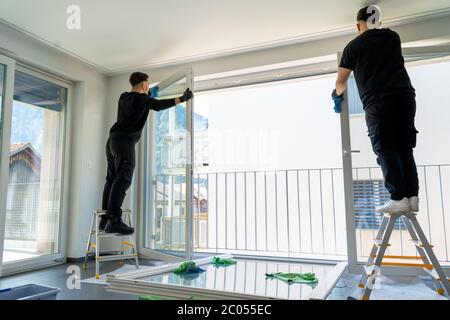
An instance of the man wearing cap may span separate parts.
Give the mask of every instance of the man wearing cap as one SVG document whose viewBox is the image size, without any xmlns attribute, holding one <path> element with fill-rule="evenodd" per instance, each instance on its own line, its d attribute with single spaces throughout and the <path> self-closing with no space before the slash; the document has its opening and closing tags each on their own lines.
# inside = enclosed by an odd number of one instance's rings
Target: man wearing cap
<svg viewBox="0 0 450 320">
<path fill-rule="evenodd" d="M 150 92 L 155 92 L 154 88 L 149 89 L 148 75 L 140 72 L 136 72 L 131 75 L 129 80 L 132 87 L 131 92 L 126 92 L 120 95 L 118 106 L 117 122 L 112 126 L 106 146 L 106 154 L 108 166 L 102 201 L 102 209 L 108 212 L 100 217 L 99 229 L 108 233 L 133 234 L 135 229 L 127 225 L 122 220 L 122 212 L 121 207 L 126 194 L 127 189 L 130 187 L 135 166 L 135 144 L 139 141 L 150 110 L 161 111 L 170 108 L 193 98 L 193 94 L 188 88 L 181 97 L 172 99 L 158 100 L 150 96 Z"/>
<path fill-rule="evenodd" d="M 406 70 L 401 48 L 401 40 L 397 33 L 389 29 L 381 29 L 380 13 L 378 6 L 368 6 L 359 11 L 357 17 L 357 27 L 359 35 L 345 47 L 339 68 L 336 87 L 332 95 L 335 105 L 336 112 L 340 112 L 340 106 L 349 76 L 353 71 L 365 112 L 366 122 L 371 143 L 378 162 L 382 169 L 386 187 L 392 198 L 384 205 L 376 208 L 376 212 L 391 213 L 417 212 L 419 208 L 419 184 L 417 170 L 413 150 L 416 146 L 417 131 L 415 127 L 415 116 L 416 110 L 415 91 Z"/>
</svg>

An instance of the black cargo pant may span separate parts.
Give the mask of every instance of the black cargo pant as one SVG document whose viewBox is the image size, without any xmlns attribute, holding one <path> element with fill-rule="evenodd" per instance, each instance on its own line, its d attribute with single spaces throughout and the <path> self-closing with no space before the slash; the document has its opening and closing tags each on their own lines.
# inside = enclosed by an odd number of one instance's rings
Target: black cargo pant
<svg viewBox="0 0 450 320">
<path fill-rule="evenodd" d="M 104 188 L 102 200 L 102 209 L 108 211 L 108 217 L 121 217 L 122 213 L 121 207 L 127 191 L 131 184 L 133 174 L 135 167 L 135 144 L 131 142 L 121 141 L 110 137 L 106 143 L 107 171 L 106 182 Z"/>
<path fill-rule="evenodd" d="M 419 188 L 418 174 L 414 157 L 413 150 L 416 146 L 417 136 L 418 132 L 415 127 L 416 102 L 414 95 L 406 94 L 400 95 L 391 95 L 365 110 L 366 114 L 366 122 L 373 150 L 377 156 L 377 162 L 381 166 L 385 182 L 386 189 L 390 192 L 392 200 L 400 200 L 406 197 L 418 196 Z"/>
</svg>

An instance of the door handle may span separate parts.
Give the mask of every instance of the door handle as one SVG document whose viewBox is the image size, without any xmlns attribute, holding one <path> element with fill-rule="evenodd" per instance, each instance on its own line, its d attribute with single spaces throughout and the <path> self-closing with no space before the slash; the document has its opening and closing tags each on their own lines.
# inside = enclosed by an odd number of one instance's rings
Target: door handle
<svg viewBox="0 0 450 320">
<path fill-rule="evenodd" d="M 360 150 L 351 150 L 350 153 L 362 153 L 361 152 Z M 343 153 L 346 155 L 349 154 L 349 152 L 346 150 L 345 149 Z"/>
</svg>

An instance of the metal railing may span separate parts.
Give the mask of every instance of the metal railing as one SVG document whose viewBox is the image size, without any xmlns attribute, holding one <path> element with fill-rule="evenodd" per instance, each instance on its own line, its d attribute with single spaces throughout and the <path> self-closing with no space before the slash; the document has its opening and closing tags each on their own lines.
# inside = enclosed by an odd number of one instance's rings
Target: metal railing
<svg viewBox="0 0 450 320">
<path fill-rule="evenodd" d="M 276 256 L 298 257 L 319 259 L 342 260 L 346 259 L 345 218 L 342 169 L 311 169 L 239 172 L 207 173 L 194 175 L 194 250 L 200 252 L 228 252 Z M 177 181 L 169 175 L 156 176 L 155 200 L 155 212 L 159 212 L 156 219 L 163 221 L 155 224 L 161 226 L 159 235 L 155 237 L 157 243 L 156 247 L 163 249 L 177 249 L 183 247 L 184 233 L 179 226 L 179 217 L 183 209 L 176 206 L 174 200 L 184 199 L 184 181 L 179 176 Z M 177 231 L 168 235 L 172 223 Z M 185 207 L 185 202 L 177 202 Z"/>
<path fill-rule="evenodd" d="M 231 252 L 236 253 L 324 260 L 345 260 L 347 255 L 345 207 L 344 203 L 343 170 L 339 168 L 324 169 L 302 169 L 267 171 L 200 173 L 194 174 L 194 250 L 198 252 Z M 450 217 L 446 215 L 450 208 L 450 197 L 443 197 L 450 192 L 450 165 L 418 166 L 421 187 L 420 194 L 422 211 L 419 215 L 419 220 L 429 239 L 434 243 L 437 256 L 443 262 L 449 262 L 447 230 L 450 226 Z M 183 177 L 162 175 L 156 177 L 155 206 L 158 221 L 154 232 L 157 249 L 181 249 L 184 245 L 184 216 L 185 198 Z M 384 202 L 389 196 L 383 185 L 381 170 L 375 167 L 367 168 L 354 168 L 354 207 L 355 211 L 358 255 L 364 261 L 370 250 L 380 217 L 374 211 L 374 207 Z M 391 254 L 413 255 L 415 250 L 414 246 L 408 242 L 407 235 L 402 225 L 397 225 L 393 235 Z"/>
</svg>

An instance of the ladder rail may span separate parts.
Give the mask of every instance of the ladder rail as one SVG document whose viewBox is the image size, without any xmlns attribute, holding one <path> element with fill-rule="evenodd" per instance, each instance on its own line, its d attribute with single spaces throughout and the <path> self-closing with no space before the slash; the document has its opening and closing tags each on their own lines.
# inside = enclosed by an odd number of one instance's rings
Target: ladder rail
<svg viewBox="0 0 450 320">
<path fill-rule="evenodd" d="M 424 247 L 424 249 L 432 263 L 436 272 L 439 276 L 441 285 L 444 287 L 446 292 L 450 297 L 450 284 L 444 271 L 441 266 L 424 233 L 415 215 L 411 215 L 409 218 L 418 236 Z"/>
<path fill-rule="evenodd" d="M 380 227 L 377 233 L 375 240 L 379 240 L 382 239 L 387 227 L 389 219 L 388 217 L 384 216 L 380 225 Z M 379 249 L 378 245 L 374 243 L 371 250 L 368 261 L 366 265 L 367 266 L 372 265 Z M 363 272 L 359 283 L 359 287 L 361 288 L 365 288 L 367 281 L 368 276 L 367 272 Z"/>
<path fill-rule="evenodd" d="M 95 275 L 96 279 L 99 279 L 100 278 L 99 269 L 99 261 L 100 251 L 99 246 L 100 248 L 99 235 L 99 215 L 97 214 L 95 214 L 95 258 Z"/>
<path fill-rule="evenodd" d="M 396 222 L 398 217 L 397 216 L 393 218 L 392 217 L 387 220 L 389 220 L 387 224 L 386 229 L 384 233 L 382 242 L 379 248 L 378 253 L 373 266 L 371 273 L 368 277 L 367 283 L 363 297 L 363 300 L 368 300 L 373 289 L 373 286 L 375 282 L 377 273 L 381 266 L 382 261 L 389 243 L 390 238 Z"/>
<path fill-rule="evenodd" d="M 91 220 L 90 227 L 89 231 L 87 244 L 86 246 L 85 257 L 83 267 L 84 270 L 88 269 L 87 268 L 88 257 L 91 246 L 92 240 L 92 233 L 94 221 L 94 215 Z"/>
</svg>

